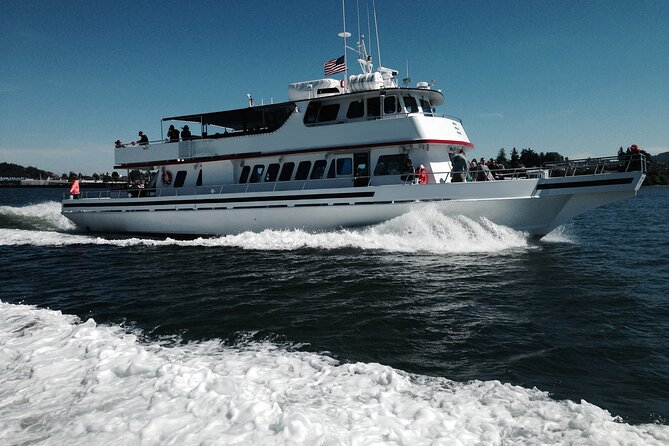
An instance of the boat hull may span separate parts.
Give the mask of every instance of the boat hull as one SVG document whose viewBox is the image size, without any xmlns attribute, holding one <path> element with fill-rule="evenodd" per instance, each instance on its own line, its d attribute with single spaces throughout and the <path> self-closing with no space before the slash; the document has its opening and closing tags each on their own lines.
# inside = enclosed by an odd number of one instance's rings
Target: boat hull
<svg viewBox="0 0 669 446">
<path fill-rule="evenodd" d="M 607 175 L 604 181 L 601 175 L 587 175 L 578 177 L 525 179 L 471 183 L 453 183 L 418 185 L 394 185 L 371 187 L 289 191 L 279 195 L 275 192 L 197 195 L 111 199 L 63 200 L 63 214 L 84 230 L 94 232 L 196 235 L 219 235 L 236 234 L 248 231 L 259 232 L 268 229 L 301 229 L 312 231 L 377 224 L 410 212 L 431 207 L 448 216 L 465 216 L 473 219 L 484 218 L 501 225 L 526 232 L 535 237 L 542 237 L 558 226 L 590 209 L 635 195 L 644 178 L 642 172 L 624 172 Z"/>
</svg>

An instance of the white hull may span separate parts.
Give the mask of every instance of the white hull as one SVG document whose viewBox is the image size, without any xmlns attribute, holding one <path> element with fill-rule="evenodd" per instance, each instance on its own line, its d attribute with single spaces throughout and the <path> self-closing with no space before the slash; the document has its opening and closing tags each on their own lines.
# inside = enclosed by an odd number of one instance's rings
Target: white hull
<svg viewBox="0 0 669 446">
<path fill-rule="evenodd" d="M 269 229 L 287 229 L 300 228 L 310 231 L 377 224 L 425 206 L 431 206 L 448 216 L 465 216 L 475 219 L 482 218 L 540 237 L 574 217 L 590 209 L 615 201 L 634 196 L 645 176 L 641 172 L 626 172 L 603 175 L 587 175 L 574 177 L 541 179 L 524 179 L 471 183 L 455 183 L 416 185 L 390 185 L 386 186 L 289 191 L 277 196 L 277 192 L 195 195 L 117 199 L 99 199 L 65 200 L 63 214 L 86 231 L 195 235 L 221 235 Z"/>
</svg>

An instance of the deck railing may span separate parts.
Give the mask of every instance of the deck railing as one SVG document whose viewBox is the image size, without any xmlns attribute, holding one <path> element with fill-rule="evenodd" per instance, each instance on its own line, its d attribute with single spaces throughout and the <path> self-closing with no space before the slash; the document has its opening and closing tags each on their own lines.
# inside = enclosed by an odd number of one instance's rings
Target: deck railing
<svg viewBox="0 0 669 446">
<path fill-rule="evenodd" d="M 244 193 L 253 192 L 273 192 L 324 189 L 348 188 L 356 186 L 409 185 L 418 183 L 418 173 L 403 173 L 394 175 L 372 176 L 364 175 L 330 178 L 218 185 L 159 188 L 143 188 L 139 187 L 127 189 L 87 191 L 82 194 L 82 198 L 112 199 L 142 197 L 177 197 L 182 196 Z M 546 163 L 540 167 L 500 169 L 491 169 L 488 176 L 498 181 L 540 178 L 565 177 L 583 175 L 602 175 L 615 172 L 640 171 L 646 172 L 646 160 L 644 155 L 636 154 L 631 156 L 590 158 L 581 160 L 572 160 L 556 163 Z M 452 172 L 431 172 L 432 178 L 439 178 L 438 183 L 452 182 L 455 175 L 461 176 L 462 172 Z M 475 183 L 482 170 L 465 171 L 465 183 Z M 64 198 L 69 197 L 66 192 Z"/>
</svg>

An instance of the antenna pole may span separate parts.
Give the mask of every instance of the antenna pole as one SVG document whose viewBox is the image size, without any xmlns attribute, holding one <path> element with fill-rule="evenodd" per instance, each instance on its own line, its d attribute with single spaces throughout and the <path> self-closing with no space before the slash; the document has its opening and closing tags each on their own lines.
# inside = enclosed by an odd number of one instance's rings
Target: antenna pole
<svg viewBox="0 0 669 446">
<path fill-rule="evenodd" d="M 347 34 L 346 30 L 345 7 L 345 0 L 342 0 L 342 5 L 343 27 L 343 32 L 344 54 L 344 59 L 345 69 L 344 80 L 345 84 L 348 77 L 348 73 L 347 54 L 347 45 L 346 40 Z"/>
<path fill-rule="evenodd" d="M 375 26 L 376 37 L 377 45 L 377 50 L 379 63 L 379 67 L 382 67 L 381 59 L 380 46 L 378 28 L 377 18 L 375 4 L 375 0 L 373 0 L 373 10 Z"/>
</svg>

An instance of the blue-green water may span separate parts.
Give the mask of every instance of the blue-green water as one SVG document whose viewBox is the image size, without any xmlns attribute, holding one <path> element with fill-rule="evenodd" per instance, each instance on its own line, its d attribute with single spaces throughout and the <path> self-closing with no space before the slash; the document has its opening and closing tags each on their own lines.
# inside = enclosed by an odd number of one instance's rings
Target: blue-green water
<svg viewBox="0 0 669 446">
<path fill-rule="evenodd" d="M 314 355 L 309 361 L 325 361 L 333 381 L 315 398 L 310 390 L 292 390 L 289 406 L 278 403 L 283 417 L 293 411 L 307 418 L 296 432 L 286 420 L 268 422 L 276 436 L 262 434 L 264 415 L 254 414 L 241 440 L 270 444 L 322 438 L 321 444 L 356 444 L 349 434 L 361 419 L 384 426 L 382 418 L 414 404 L 428 404 L 445 388 L 467 395 L 466 401 L 449 396 L 434 410 L 435 426 L 418 429 L 419 416 L 408 417 L 406 444 L 428 444 L 436 439 L 492 444 L 570 442 L 569 432 L 596 445 L 598 428 L 607 441 L 632 444 L 662 444 L 669 434 L 665 428 L 669 414 L 669 235 L 669 188 L 643 188 L 638 197 L 592 210 L 538 243 L 517 232 L 483 222 L 439 216 L 432 212 L 410 215 L 370 228 L 311 234 L 295 231 L 276 231 L 210 239 L 172 240 L 81 234 L 59 214 L 60 191 L 44 189 L 0 189 L 0 313 L 11 320 L 23 319 L 21 337 L 29 333 L 35 344 L 25 345 L 16 331 L 4 335 L 22 356 L 0 353 L 0 363 L 14 371 L 40 351 L 39 336 L 51 348 L 54 337 L 29 328 L 45 318 L 41 308 L 63 312 L 47 327 L 78 327 L 68 314 L 111 328 L 112 335 L 96 334 L 104 345 L 119 342 L 130 330 L 137 336 L 132 351 L 159 344 L 169 352 L 162 367 L 167 375 L 189 347 L 213 374 L 233 355 L 251 352 L 238 361 L 268 376 L 290 355 Z M 361 390 L 335 373 L 348 364 L 394 371 L 414 385 L 408 394 L 393 387 L 391 395 L 412 395 L 407 402 L 385 405 L 389 384 L 375 380 L 378 410 L 356 408 L 359 400 L 348 401 Z M 57 425 L 47 423 L 21 429 L 6 438 L 24 441 L 36 438 L 48 445 L 53 438 L 105 443 L 101 437 L 53 436 Z M 23 388 L 27 393 L 43 391 L 46 379 L 37 373 L 0 378 L 1 393 Z M 83 352 L 72 367 L 62 366 L 63 379 L 103 367 L 105 355 L 100 353 L 90 365 Z M 137 395 L 125 395 L 111 409 L 101 403 L 90 409 L 106 420 L 115 411 L 134 413 Z M 47 411 L 65 411 L 62 420 L 79 420 L 72 412 L 80 399 L 54 394 Z M 164 442 L 206 443 L 205 428 L 198 437 L 162 429 Z M 295 375 L 269 377 L 280 393 L 306 374 L 293 365 Z M 477 424 L 474 405 L 507 408 L 491 411 L 485 423 Z M 622 433 L 603 426 L 605 410 L 615 417 Z M 211 429 L 227 416 L 208 414 L 202 422 Z M 169 391 L 141 380 L 153 397 Z M 474 427 L 461 431 L 439 417 L 453 417 L 455 425 L 471 423 Z M 340 387 L 346 396 L 341 403 L 327 400 Z M 7 402 L 0 409 L 0 419 L 18 409 Z M 263 369 L 268 350 L 278 363 Z M 95 392 L 82 383 L 78 392 L 92 398 Z M 195 416 L 178 404 L 169 411 Z M 148 417 L 147 426 L 162 419 L 162 413 Z M 212 444 L 229 444 L 220 432 Z M 382 442 L 402 442 L 380 432 Z M 314 429 L 316 419 L 333 431 Z M 309 389 L 325 386 L 320 375 Z M 508 430 L 524 416 L 523 428 Z M 534 411 L 526 400 L 545 404 Z M 489 394 L 479 394 L 479 387 L 492 386 Z M 257 405 L 260 395 L 243 400 Z M 97 351 L 94 343 L 86 344 L 85 351 Z M 378 438 L 362 436 L 362 445 Z M 116 380 L 132 379 L 115 372 Z M 194 408 L 205 403 L 194 397 Z M 114 433 L 116 424 L 104 421 Z M 130 437 L 130 442 L 152 437 Z M 339 414 L 349 406 L 352 414 Z"/>
</svg>

